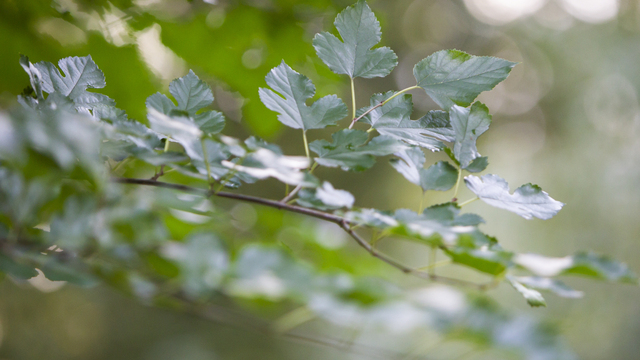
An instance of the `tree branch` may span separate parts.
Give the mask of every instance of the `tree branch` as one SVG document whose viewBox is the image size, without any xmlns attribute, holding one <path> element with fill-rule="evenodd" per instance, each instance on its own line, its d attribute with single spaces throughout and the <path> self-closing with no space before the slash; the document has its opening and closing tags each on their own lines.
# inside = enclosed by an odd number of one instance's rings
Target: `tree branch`
<svg viewBox="0 0 640 360">
<path fill-rule="evenodd" d="M 169 183 L 146 179 L 122 178 L 111 178 L 114 183 L 152 186 L 176 190 L 203 195 L 207 197 L 214 196 L 226 198 L 253 203 L 301 214 L 309 216 L 337 224 L 355 240 L 357 244 L 363 248 L 373 256 L 405 273 L 428 280 L 476 289 L 482 291 L 489 289 L 493 283 L 480 284 L 463 280 L 431 274 L 407 266 L 372 247 L 370 243 L 365 240 L 357 233 L 352 229 L 350 221 L 340 216 L 304 207 L 289 204 L 279 201 L 246 195 L 226 192 L 219 192 L 215 193 L 204 189 L 178 184 Z"/>
</svg>

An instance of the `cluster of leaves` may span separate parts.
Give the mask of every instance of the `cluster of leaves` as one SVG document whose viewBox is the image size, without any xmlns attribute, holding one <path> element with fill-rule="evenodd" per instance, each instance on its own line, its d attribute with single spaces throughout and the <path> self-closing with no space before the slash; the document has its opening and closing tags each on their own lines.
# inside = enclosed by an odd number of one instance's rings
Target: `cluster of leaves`
<svg viewBox="0 0 640 360">
<path fill-rule="evenodd" d="M 303 214 L 337 224 L 368 252 L 402 271 L 429 279 L 485 289 L 505 280 L 533 306 L 546 305 L 540 291 L 549 291 L 565 298 L 582 296 L 555 277 L 574 274 L 613 281 L 637 283 L 635 276 L 625 265 L 596 254 L 582 252 L 559 259 L 504 250 L 495 238 L 483 233 L 479 227 L 484 221 L 479 215 L 460 212 L 467 202 L 458 202 L 457 195 L 464 173 L 484 172 L 489 161 L 478 152 L 476 141 L 491 125 L 490 109 L 475 100 L 481 92 L 490 90 L 506 78 L 516 63 L 490 57 L 477 57 L 455 50 L 443 50 L 414 65 L 415 87 L 373 95 L 369 105 L 357 110 L 354 99 L 348 128 L 337 129 L 330 140 L 307 141 L 307 131 L 338 125 L 350 112 L 338 95 L 328 95 L 308 104 L 316 93 L 312 81 L 283 62 L 266 75 L 267 88 L 258 89 L 261 101 L 287 126 L 301 130 L 307 156 L 288 156 L 278 146 L 254 137 L 243 140 L 220 134 L 225 125 L 224 114 L 208 109 L 214 99 L 210 87 L 191 71 L 168 86 L 174 101 L 159 92 L 146 99 L 148 125 L 131 119 L 107 96 L 87 90 L 106 86 L 104 76 L 90 56 L 65 58 L 56 65 L 45 62 L 33 64 L 24 56 L 19 62 L 30 77 L 30 87 L 17 99 L 22 106 L 0 115 L 0 271 L 16 279 L 29 279 L 42 271 L 47 278 L 89 285 L 102 280 L 151 303 L 209 303 L 220 297 L 297 303 L 313 316 L 341 326 L 376 326 L 399 331 L 434 328 L 443 334 L 485 340 L 488 345 L 521 350 L 530 359 L 543 352 L 565 360 L 569 356 L 549 331 L 539 324 L 507 316 L 485 301 L 443 286 L 407 292 L 385 282 L 343 273 L 327 273 L 293 258 L 282 249 L 252 242 L 234 250 L 223 235 L 231 230 L 228 212 L 211 205 L 208 199 L 229 198 Z M 328 33 L 320 33 L 312 41 L 319 57 L 335 73 L 350 76 L 353 94 L 353 78 L 386 77 L 397 64 L 397 55 L 387 47 L 375 47 L 381 40 L 380 24 L 366 2 L 360 1 L 339 14 L 334 23 L 342 39 Z M 416 212 L 406 209 L 390 211 L 357 208 L 354 196 L 312 175 L 318 166 L 361 172 L 373 166 L 377 157 L 391 156 L 390 165 L 423 191 L 455 191 L 451 201 Z M 525 184 L 511 193 L 505 179 L 493 174 L 464 176 L 464 184 L 483 202 L 528 218 L 550 219 L 564 206 L 535 185 Z M 382 237 L 413 240 L 447 256 L 451 261 L 492 277 L 486 285 L 437 276 L 432 266 L 428 272 L 412 269 L 376 250 L 374 242 Z M 283 200 L 269 200 L 221 190 L 235 188 L 271 177 L 295 187 Z M 413 103 L 408 90 L 422 88 L 441 108 L 412 121 Z M 149 180 L 121 176 L 131 162 L 156 168 L 156 174 Z M 214 219 L 185 233 L 184 214 Z M 440 161 L 426 168 L 425 150 L 446 152 L 451 161 Z M 369 241 L 364 240 L 356 230 L 377 235 Z M 367 130 L 352 129 L 358 122 L 370 126 Z M 287 331 L 292 327 L 289 320 L 278 326 Z M 171 176 L 172 183 L 157 181 L 164 175 Z M 125 184 L 150 187 L 133 190 Z M 507 334 L 527 334 L 518 338 Z"/>
</svg>

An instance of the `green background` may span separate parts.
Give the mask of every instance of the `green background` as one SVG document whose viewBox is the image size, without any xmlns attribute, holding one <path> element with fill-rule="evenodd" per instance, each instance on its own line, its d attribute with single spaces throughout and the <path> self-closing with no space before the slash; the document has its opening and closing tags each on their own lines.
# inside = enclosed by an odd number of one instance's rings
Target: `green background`
<svg viewBox="0 0 640 360">
<path fill-rule="evenodd" d="M 535 252 L 559 257 L 579 249 L 592 249 L 628 263 L 636 271 L 640 269 L 640 189 L 640 106 L 638 98 L 640 83 L 640 4 L 632 0 L 610 1 L 617 10 L 610 19 L 589 18 L 567 0 L 521 1 L 539 8 L 505 23 L 513 3 L 499 0 L 457 1 L 369 1 L 383 26 L 383 42 L 399 55 L 400 65 L 386 79 L 356 80 L 358 105 L 364 106 L 372 93 L 414 85 L 412 66 L 436 50 L 454 48 L 476 55 L 492 55 L 520 62 L 508 79 L 492 91 L 479 96 L 495 116 L 490 130 L 479 139 L 478 149 L 491 160 L 487 172 L 500 174 L 514 187 L 531 180 L 567 206 L 550 221 L 529 221 L 476 201 L 467 208 L 488 220 L 484 230 L 516 252 Z M 182 1 L 2 0 L 0 8 L 0 107 L 9 107 L 29 81 L 17 62 L 20 54 L 28 55 L 32 61 L 56 61 L 61 57 L 91 55 L 106 76 L 108 86 L 103 90 L 134 118 L 145 121 L 144 99 L 156 91 L 166 92 L 168 82 L 192 69 L 212 86 L 216 100 L 214 108 L 224 111 L 230 120 L 225 132 L 241 138 L 255 133 L 281 145 L 288 154 L 304 154 L 300 132 L 284 128 L 260 102 L 257 95 L 267 72 L 283 60 L 315 81 L 318 97 L 333 93 L 349 100 L 348 80 L 331 73 L 315 55 L 310 41 L 317 31 L 330 30 L 334 15 L 350 1 Z M 346 359 L 367 358 L 339 351 L 266 338 L 178 313 L 146 307 L 106 287 L 88 290 L 67 286 L 49 293 L 27 285 L 4 281 L 0 286 L 0 359 Z M 569 345 L 584 359 L 636 359 L 640 349 L 640 292 L 637 287 L 570 279 L 567 283 L 587 293 L 582 300 L 562 299 L 549 295 L 547 308 L 530 309 L 519 295 L 504 285 L 488 293 L 506 308 L 556 322 Z M 355 194 L 358 206 L 388 209 L 417 206 L 419 191 L 382 161 L 366 173 L 348 173 L 320 168 L 318 175 Z M 258 237 L 265 228 L 287 223 L 279 215 L 260 211 L 257 224 L 249 218 L 254 210 L 243 207 L 236 211 L 239 221 L 248 221 Z M 374 260 L 363 259 L 353 266 L 409 284 L 417 284 Z M 410 244 L 383 244 L 385 250 L 402 256 L 417 265 L 427 255 Z M 437 106 L 420 91 L 414 91 L 415 118 Z M 155 57 L 144 52 L 156 30 L 166 50 Z M 247 188 L 247 192 L 279 197 L 281 189 L 269 184 Z M 469 359 L 494 359 L 490 351 L 470 354 Z M 435 349 L 433 359 L 446 358 L 448 349 Z M 321 131 L 312 133 L 310 140 L 329 137 Z M 445 197 L 431 196 L 429 203 L 444 201 Z M 427 160 L 441 160 L 441 155 L 433 154 Z M 483 10 L 499 18 L 482 17 Z M 463 269 L 449 274 L 467 276 Z M 472 197 L 465 188 L 460 198 Z"/>
</svg>

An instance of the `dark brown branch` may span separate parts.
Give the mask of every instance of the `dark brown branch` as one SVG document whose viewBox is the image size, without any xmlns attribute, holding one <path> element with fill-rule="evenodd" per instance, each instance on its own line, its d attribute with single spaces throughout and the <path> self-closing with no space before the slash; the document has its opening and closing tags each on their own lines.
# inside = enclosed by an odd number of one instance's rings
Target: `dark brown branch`
<svg viewBox="0 0 640 360">
<path fill-rule="evenodd" d="M 184 185 L 161 182 L 153 180 L 126 178 L 113 178 L 113 182 L 124 184 L 131 184 L 153 186 L 200 194 L 204 196 L 215 196 L 249 202 L 305 215 L 313 217 L 336 224 L 344 230 L 363 248 L 373 256 L 407 274 L 437 282 L 466 287 L 473 288 L 483 291 L 491 287 L 493 283 L 479 284 L 473 282 L 431 274 L 409 267 L 397 261 L 373 248 L 370 243 L 365 240 L 350 227 L 351 223 L 346 219 L 340 216 L 295 205 L 291 205 L 278 201 L 240 194 L 224 192 L 213 192 L 198 188 Z"/>
</svg>

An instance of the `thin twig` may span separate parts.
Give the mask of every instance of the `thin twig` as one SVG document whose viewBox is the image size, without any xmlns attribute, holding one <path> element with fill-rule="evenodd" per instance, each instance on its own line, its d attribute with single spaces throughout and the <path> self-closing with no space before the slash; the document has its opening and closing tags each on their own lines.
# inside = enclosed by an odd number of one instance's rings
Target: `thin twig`
<svg viewBox="0 0 640 360">
<path fill-rule="evenodd" d="M 155 181 L 159 180 L 157 179 L 159 178 L 165 174 L 164 171 L 165 165 L 161 165 L 160 170 L 160 171 L 156 173 L 153 177 L 150 178 L 150 180 Z"/>
<path fill-rule="evenodd" d="M 258 204 L 309 216 L 337 224 L 346 232 L 363 248 L 373 256 L 405 273 L 421 278 L 437 282 L 477 289 L 483 291 L 492 287 L 493 283 L 480 284 L 468 281 L 431 274 L 409 267 L 379 251 L 352 229 L 350 221 L 340 216 L 304 207 L 289 204 L 278 201 L 240 194 L 224 192 L 219 192 L 215 193 L 198 188 L 177 184 L 168 183 L 144 179 L 124 178 L 113 178 L 112 181 L 123 184 L 129 184 L 153 186 L 200 194 L 206 196 L 214 196 L 226 198 Z"/>
<path fill-rule="evenodd" d="M 374 110 L 379 107 L 383 106 L 391 100 L 396 97 L 408 91 L 419 88 L 419 86 L 415 85 L 417 86 L 412 86 L 401 90 L 397 92 L 393 95 L 387 99 L 373 106 L 366 111 L 364 113 L 357 117 L 355 117 L 355 110 L 354 111 L 354 118 L 351 123 L 349 127 L 349 130 L 353 128 L 354 124 Z M 355 109 L 355 105 L 354 104 L 354 109 Z"/>
</svg>

